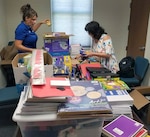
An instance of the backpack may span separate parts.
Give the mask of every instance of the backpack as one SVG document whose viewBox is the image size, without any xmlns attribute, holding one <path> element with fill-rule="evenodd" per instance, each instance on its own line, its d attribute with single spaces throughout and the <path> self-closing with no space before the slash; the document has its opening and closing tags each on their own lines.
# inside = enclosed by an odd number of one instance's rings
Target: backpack
<svg viewBox="0 0 150 137">
<path fill-rule="evenodd" d="M 120 77 L 129 78 L 134 77 L 135 73 L 134 73 L 135 59 L 133 57 L 129 56 L 125 57 L 122 59 L 121 60 L 119 63 L 119 65 L 120 71 L 118 73 Z"/>
</svg>

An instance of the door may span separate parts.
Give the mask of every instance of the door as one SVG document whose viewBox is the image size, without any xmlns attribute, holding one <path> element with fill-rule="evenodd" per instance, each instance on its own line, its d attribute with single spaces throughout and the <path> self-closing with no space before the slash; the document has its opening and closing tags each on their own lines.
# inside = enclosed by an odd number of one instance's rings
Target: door
<svg viewBox="0 0 150 137">
<path fill-rule="evenodd" d="M 144 56 L 146 40 L 148 24 L 150 8 L 150 0 L 131 0 L 131 5 L 130 20 L 129 27 L 128 40 L 127 49 L 126 47 L 127 52 L 127 56 L 134 56 L 132 57 L 140 56 Z"/>
</svg>

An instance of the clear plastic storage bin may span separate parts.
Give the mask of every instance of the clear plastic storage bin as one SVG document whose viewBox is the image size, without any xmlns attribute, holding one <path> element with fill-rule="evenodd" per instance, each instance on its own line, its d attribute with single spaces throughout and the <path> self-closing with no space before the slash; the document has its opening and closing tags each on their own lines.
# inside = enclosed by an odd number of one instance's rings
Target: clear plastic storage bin
<svg viewBox="0 0 150 137">
<path fill-rule="evenodd" d="M 17 124 L 19 127 L 21 131 L 22 137 L 100 137 L 101 135 L 102 128 L 104 121 L 104 117 L 84 118 L 85 117 L 81 118 L 68 119 L 58 118 L 56 112 L 51 112 L 46 114 L 36 115 L 23 115 L 20 113 L 24 100 L 24 92 L 22 92 L 20 98 L 18 105 L 12 117 L 13 121 L 17 122 Z"/>
</svg>

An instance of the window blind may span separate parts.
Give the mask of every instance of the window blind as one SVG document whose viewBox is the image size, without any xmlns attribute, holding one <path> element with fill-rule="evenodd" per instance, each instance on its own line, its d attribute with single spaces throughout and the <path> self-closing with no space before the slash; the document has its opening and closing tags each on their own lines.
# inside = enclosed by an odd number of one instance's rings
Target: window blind
<svg viewBox="0 0 150 137">
<path fill-rule="evenodd" d="M 70 39 L 70 44 L 81 44 L 81 46 L 90 46 L 91 44 L 91 39 L 87 33 L 84 29 L 86 24 L 93 19 L 93 0 L 51 0 L 51 4 L 52 30 L 54 32 L 64 32 L 68 34 L 72 34 L 75 36 L 71 36 Z"/>
</svg>

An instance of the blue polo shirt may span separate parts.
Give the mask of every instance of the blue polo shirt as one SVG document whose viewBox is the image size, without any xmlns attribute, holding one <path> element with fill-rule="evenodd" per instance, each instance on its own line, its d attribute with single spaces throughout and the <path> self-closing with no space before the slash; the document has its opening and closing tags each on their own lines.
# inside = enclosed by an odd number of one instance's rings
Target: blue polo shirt
<svg viewBox="0 0 150 137">
<path fill-rule="evenodd" d="M 30 26 L 27 25 L 22 21 L 17 27 L 15 31 L 15 40 L 22 40 L 22 45 L 26 46 L 24 47 L 32 48 L 36 48 L 37 38 L 38 40 L 37 34 L 32 30 Z M 21 52 L 23 51 L 19 51 L 17 52 Z"/>
</svg>

